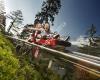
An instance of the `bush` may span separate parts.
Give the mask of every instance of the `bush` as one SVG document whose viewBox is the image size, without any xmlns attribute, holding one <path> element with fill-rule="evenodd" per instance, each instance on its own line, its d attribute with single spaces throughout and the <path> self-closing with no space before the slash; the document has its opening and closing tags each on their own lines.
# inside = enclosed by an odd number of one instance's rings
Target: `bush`
<svg viewBox="0 0 100 80">
<path fill-rule="evenodd" d="M 6 39 L 4 35 L 0 33 L 0 80 L 60 80 L 58 75 L 57 75 L 51 71 L 49 71 L 47 70 L 46 73 L 41 69 L 45 68 L 46 69 L 43 65 L 38 65 L 40 66 L 35 65 L 30 63 L 28 57 L 29 56 L 24 56 L 20 54 L 20 55 L 15 54 L 15 49 L 13 45 L 8 39 Z M 36 66 L 38 67 L 38 69 L 36 69 Z M 44 67 L 42 68 L 39 67 Z"/>
<path fill-rule="evenodd" d="M 16 71 L 18 70 L 19 66 L 19 60 L 13 55 L 13 51 L 14 47 L 13 46 L 10 42 L 11 41 L 9 41 L 5 38 L 4 37 L 0 32 L 0 80 L 13 80 L 16 76 Z"/>
</svg>

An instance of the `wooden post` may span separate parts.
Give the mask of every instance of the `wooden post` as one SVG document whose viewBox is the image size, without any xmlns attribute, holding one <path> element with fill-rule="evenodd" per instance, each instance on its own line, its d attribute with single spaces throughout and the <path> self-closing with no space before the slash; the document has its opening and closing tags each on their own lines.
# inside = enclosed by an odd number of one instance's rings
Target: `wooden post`
<svg viewBox="0 0 100 80">
<path fill-rule="evenodd" d="M 50 60 L 48 65 L 48 69 L 50 69 L 52 66 L 53 60 Z"/>
</svg>

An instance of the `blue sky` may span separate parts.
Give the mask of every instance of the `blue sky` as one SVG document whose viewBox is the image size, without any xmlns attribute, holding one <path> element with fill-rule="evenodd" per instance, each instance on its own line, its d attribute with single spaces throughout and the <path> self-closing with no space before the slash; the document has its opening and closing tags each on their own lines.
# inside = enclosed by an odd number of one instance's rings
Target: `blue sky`
<svg viewBox="0 0 100 80">
<path fill-rule="evenodd" d="M 5 0 L 6 9 L 7 15 L 10 11 L 21 10 L 22 11 L 24 19 L 24 24 L 29 24 L 34 22 L 34 18 L 36 13 L 41 9 L 41 7 L 43 0 Z"/>
<path fill-rule="evenodd" d="M 73 38 L 76 38 L 80 36 L 80 35 L 84 35 L 86 31 L 89 27 L 90 26 L 93 24 L 97 27 L 97 34 L 100 35 L 100 0 L 61 0 L 62 4 L 62 6 L 59 13 L 56 17 L 54 24 L 55 25 L 50 28 L 54 31 L 58 31 L 61 35 L 69 35 Z M 7 0 L 5 1 L 6 5 L 6 10 L 8 14 L 11 11 L 20 9 L 21 10 L 22 10 L 24 18 L 24 24 L 29 24 L 34 22 L 34 18 L 36 13 L 39 11 L 40 11 L 43 0 Z"/>
</svg>

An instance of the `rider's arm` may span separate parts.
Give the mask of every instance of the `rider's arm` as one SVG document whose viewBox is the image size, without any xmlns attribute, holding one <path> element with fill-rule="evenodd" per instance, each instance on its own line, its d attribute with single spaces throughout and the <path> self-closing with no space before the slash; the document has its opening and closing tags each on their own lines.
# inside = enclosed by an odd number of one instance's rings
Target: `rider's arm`
<svg viewBox="0 0 100 80">
<path fill-rule="evenodd" d="M 30 30 L 39 31 L 43 31 L 43 29 L 41 27 L 40 29 L 36 28 L 27 28 Z"/>
</svg>

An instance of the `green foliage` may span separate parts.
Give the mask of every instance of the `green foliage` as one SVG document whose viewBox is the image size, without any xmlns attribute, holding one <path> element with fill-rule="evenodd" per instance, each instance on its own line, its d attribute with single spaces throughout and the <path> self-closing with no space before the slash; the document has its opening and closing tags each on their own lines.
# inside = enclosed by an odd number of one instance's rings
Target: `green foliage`
<svg viewBox="0 0 100 80">
<path fill-rule="evenodd" d="M 59 75 L 55 72 L 51 70 L 47 69 L 48 64 L 49 63 L 42 60 L 39 60 L 35 59 L 31 60 L 31 64 L 30 62 L 30 58 L 32 58 L 28 56 L 30 55 L 19 55 L 20 57 L 20 62 L 21 68 L 19 72 L 17 73 L 21 75 L 18 75 L 18 77 L 22 76 L 20 77 L 24 76 L 25 79 L 34 80 L 61 80 Z"/>
<path fill-rule="evenodd" d="M 12 49 L 14 49 L 14 47 L 10 42 L 10 41 L 3 37 L 5 36 L 0 33 L 0 80 L 26 80 L 24 79 L 29 80 L 42 80 L 41 77 L 41 76 L 38 71 L 35 70 L 34 67 L 30 66 L 29 63 L 24 59 L 26 58 L 21 58 L 17 59 L 16 57 L 18 57 L 14 54 L 12 53 L 16 52 Z"/>
<path fill-rule="evenodd" d="M 13 52 L 15 52 L 11 49 L 14 49 L 12 43 L 11 45 L 10 41 L 6 40 L 6 38 L 4 38 L 4 37 L 0 32 L 0 80 L 13 80 L 16 76 L 15 77 L 16 73 L 17 69 L 18 71 L 19 65 L 19 60 L 14 57 Z"/>
<path fill-rule="evenodd" d="M 22 24 L 23 18 L 22 11 L 20 10 L 15 10 L 17 11 L 13 11 L 6 17 L 9 18 L 11 21 L 11 23 L 8 29 L 8 33 L 9 33 L 12 27 L 15 28 L 15 29 L 12 29 L 16 32 L 18 31 L 16 31 L 16 27 L 17 28 L 19 28 L 15 26 L 19 26 L 17 25 Z"/>
<path fill-rule="evenodd" d="M 41 75 L 42 76 L 42 80 L 61 80 L 60 76 L 57 74 L 58 73 L 52 70 L 47 68 L 48 64 L 46 62 L 42 61 L 42 62 L 37 65 L 36 63 L 35 66 L 36 64 L 35 68 Z M 43 64 L 43 62 L 44 62 L 44 63 Z"/>
<path fill-rule="evenodd" d="M 52 24 L 52 26 L 56 15 L 59 13 L 59 9 L 61 8 L 61 1 L 59 0 L 45 0 L 47 1 L 43 1 L 42 8 L 41 7 L 41 12 L 37 13 L 36 16 L 37 19 L 41 19 L 42 22 L 49 22 L 49 20 Z"/>
<path fill-rule="evenodd" d="M 29 65 L 24 65 L 26 66 L 22 67 L 21 68 L 17 73 L 17 80 L 42 80 L 42 77 L 39 73 L 39 72 L 34 69 Z"/>
<path fill-rule="evenodd" d="M 34 63 L 30 63 L 30 58 L 32 58 L 28 56 L 30 55 L 15 54 L 15 49 L 13 45 L 12 43 L 11 45 L 11 43 L 7 38 L 6 39 L 4 35 L 0 33 L 0 80 L 61 80 L 59 75 L 55 72 L 49 69 L 47 69 L 48 63 L 44 63 L 42 60 L 42 62 L 40 61 L 38 62 L 34 60 L 31 61 Z"/>
</svg>

